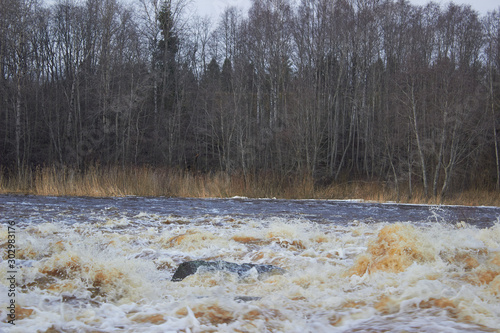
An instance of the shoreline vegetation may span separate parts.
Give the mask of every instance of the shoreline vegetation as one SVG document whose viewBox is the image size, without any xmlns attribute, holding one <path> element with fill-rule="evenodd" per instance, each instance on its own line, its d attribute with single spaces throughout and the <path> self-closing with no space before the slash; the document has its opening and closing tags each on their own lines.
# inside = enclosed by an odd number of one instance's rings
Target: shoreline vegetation
<svg viewBox="0 0 500 333">
<path fill-rule="evenodd" d="M 468 5 L 440 4 L 413 5 L 407 1 L 296 0 L 253 0 L 246 13 L 239 7 L 228 7 L 212 22 L 196 15 L 187 7 L 188 0 L 74 0 L 56 1 L 3 1 L 0 30 L 0 191 L 4 193 L 25 193 L 42 195 L 219 197 L 351 199 L 436 204 L 500 205 L 500 9 L 482 15 Z"/>
<path fill-rule="evenodd" d="M 52 196 L 74 196 L 107 197 L 137 196 L 152 197 L 162 196 L 171 197 L 216 198 L 244 197 L 253 198 L 302 199 L 336 199 L 340 200 L 355 199 L 378 202 L 393 202 L 419 204 L 437 204 L 479 206 L 500 206 L 500 192 L 490 189 L 475 188 L 451 194 L 445 198 L 432 196 L 426 197 L 421 186 L 413 186 L 411 196 L 408 185 L 399 183 L 399 194 L 396 185 L 380 181 L 348 181 L 335 183 L 319 183 L 309 174 L 282 175 L 270 172 L 250 173 L 237 173 L 230 175 L 222 172 L 202 173 L 177 169 L 146 166 L 137 167 L 93 166 L 81 171 L 72 168 L 51 166 L 51 167 L 26 168 L 16 173 L 0 171 L 0 194 L 18 194 Z"/>
</svg>

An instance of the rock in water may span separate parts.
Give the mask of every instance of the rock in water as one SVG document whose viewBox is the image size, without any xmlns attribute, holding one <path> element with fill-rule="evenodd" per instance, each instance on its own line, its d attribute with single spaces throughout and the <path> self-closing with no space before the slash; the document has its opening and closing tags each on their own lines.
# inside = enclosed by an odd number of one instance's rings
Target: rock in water
<svg viewBox="0 0 500 333">
<path fill-rule="evenodd" d="M 247 275 L 252 268 L 255 268 L 259 275 L 260 276 L 265 273 L 270 275 L 283 274 L 285 271 L 281 268 L 271 265 L 260 265 L 248 263 L 239 264 L 223 261 L 208 261 L 198 260 L 194 261 L 190 261 L 180 264 L 173 276 L 171 281 L 182 281 L 184 278 L 197 272 L 200 267 L 207 271 L 225 271 L 233 273 L 237 273 L 240 277 Z"/>
</svg>

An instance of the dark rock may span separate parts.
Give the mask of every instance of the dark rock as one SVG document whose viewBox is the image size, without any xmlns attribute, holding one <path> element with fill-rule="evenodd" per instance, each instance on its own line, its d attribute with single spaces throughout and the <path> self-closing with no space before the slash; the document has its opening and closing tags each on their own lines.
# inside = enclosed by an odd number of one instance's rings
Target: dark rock
<svg viewBox="0 0 500 333">
<path fill-rule="evenodd" d="M 237 273 L 239 277 L 243 277 L 247 275 L 252 268 L 255 268 L 260 276 L 264 274 L 274 275 L 277 274 L 283 274 L 285 271 L 281 268 L 271 265 L 260 265 L 248 263 L 239 264 L 223 261 L 209 261 L 197 260 L 195 261 L 190 261 L 180 264 L 173 276 L 171 281 L 180 281 L 188 276 L 196 273 L 201 268 L 206 271 L 224 271 L 233 273 Z"/>
<path fill-rule="evenodd" d="M 257 301 L 262 299 L 261 297 L 247 296 L 238 296 L 234 298 L 235 301 L 240 302 L 246 302 Z"/>
</svg>

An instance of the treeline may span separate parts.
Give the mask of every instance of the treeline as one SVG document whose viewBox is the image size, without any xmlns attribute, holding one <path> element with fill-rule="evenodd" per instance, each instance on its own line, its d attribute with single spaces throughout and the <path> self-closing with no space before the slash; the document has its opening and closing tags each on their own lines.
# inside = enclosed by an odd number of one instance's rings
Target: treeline
<svg viewBox="0 0 500 333">
<path fill-rule="evenodd" d="M 288 176 L 310 174 L 319 184 L 355 180 L 376 180 L 389 183 L 398 191 L 404 186 L 410 193 L 417 185 L 429 196 L 442 196 L 473 187 L 498 188 L 500 184 L 499 128 L 500 116 L 500 16 L 498 10 L 482 17 L 468 6 L 430 4 L 417 7 L 406 1 L 376 0 L 255 0 L 245 16 L 236 8 L 228 8 L 217 22 L 192 16 L 185 0 L 138 0 L 134 3 L 116 0 L 57 0 L 48 6 L 37 0 L 0 0 L 0 163 L 5 170 L 58 165 L 82 170 L 91 165 L 130 166 L 163 166 L 203 173 L 215 171 L 246 176 L 261 172 Z"/>
</svg>

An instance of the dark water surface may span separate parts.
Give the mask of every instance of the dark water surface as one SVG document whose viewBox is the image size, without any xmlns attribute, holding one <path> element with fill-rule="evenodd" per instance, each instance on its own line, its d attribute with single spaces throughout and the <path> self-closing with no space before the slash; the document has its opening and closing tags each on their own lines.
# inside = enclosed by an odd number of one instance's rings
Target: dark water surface
<svg viewBox="0 0 500 333">
<path fill-rule="evenodd" d="M 428 223 L 436 222 L 451 223 L 465 222 L 480 228 L 487 228 L 493 226 L 500 216 L 500 207 L 482 207 L 404 204 L 386 203 L 385 204 L 353 201 L 319 200 L 292 200 L 235 198 L 221 199 L 125 197 L 115 198 L 67 197 L 0 195 L 0 222 L 14 219 L 19 223 L 40 223 L 61 220 L 61 215 L 66 215 L 64 221 L 68 223 L 100 221 L 105 216 L 113 216 L 114 213 L 131 217 L 141 213 L 175 216 L 189 218 L 204 216 L 256 217 L 260 218 L 279 217 L 302 218 L 312 221 L 322 223 L 346 224 L 355 221 L 367 223 L 376 222 L 405 222 Z"/>
</svg>

